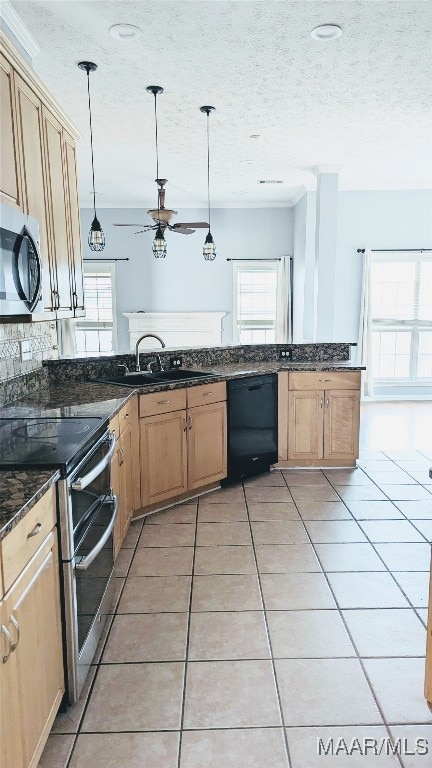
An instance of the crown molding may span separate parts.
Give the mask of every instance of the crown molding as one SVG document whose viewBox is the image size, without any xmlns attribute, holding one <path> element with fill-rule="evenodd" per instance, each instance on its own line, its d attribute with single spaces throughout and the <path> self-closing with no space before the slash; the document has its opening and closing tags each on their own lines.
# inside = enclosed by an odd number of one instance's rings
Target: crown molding
<svg viewBox="0 0 432 768">
<path fill-rule="evenodd" d="M 0 14 L 6 24 L 17 40 L 32 60 L 41 53 L 41 49 L 37 42 L 24 23 L 11 4 L 10 0 L 1 0 L 0 10 Z"/>
</svg>

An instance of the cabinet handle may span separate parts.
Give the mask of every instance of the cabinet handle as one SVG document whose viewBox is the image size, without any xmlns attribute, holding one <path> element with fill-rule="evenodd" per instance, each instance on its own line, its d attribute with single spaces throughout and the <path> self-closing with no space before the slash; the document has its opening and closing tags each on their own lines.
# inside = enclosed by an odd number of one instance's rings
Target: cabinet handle
<svg viewBox="0 0 432 768">
<path fill-rule="evenodd" d="M 19 643 L 20 637 L 20 629 L 19 624 L 15 617 L 13 615 L 9 615 L 9 619 L 12 624 L 14 625 L 16 632 L 16 642 L 12 644 L 11 648 L 11 652 L 14 652 L 17 647 Z"/>
<path fill-rule="evenodd" d="M 331 379 L 318 379 L 319 382 L 331 382 Z"/>
<path fill-rule="evenodd" d="M 27 537 L 28 539 L 33 537 L 39 534 L 42 529 L 42 524 L 38 523 L 37 523 L 31 532 L 28 533 Z"/>
<path fill-rule="evenodd" d="M 160 404 L 169 404 L 170 402 L 170 400 L 160 400 L 162 401 L 157 401 L 159 405 Z"/>
<path fill-rule="evenodd" d="M 329 407 L 329 399 L 327 396 L 326 401 L 326 407 Z"/>
<path fill-rule="evenodd" d="M 187 424 L 187 420 L 186 417 L 183 417 L 184 427 L 183 426 L 183 431 L 186 432 L 188 428 Z"/>
<path fill-rule="evenodd" d="M 4 624 L 1 624 L 0 629 L 0 633 L 4 634 L 7 640 L 9 645 L 9 649 L 7 654 L 3 656 L 2 660 L 4 664 L 7 662 L 12 652 L 12 645 L 13 645 L 11 636 L 7 628 Z"/>
<path fill-rule="evenodd" d="M 123 447 L 120 447 L 119 449 L 119 453 L 121 457 L 120 466 L 122 466 L 124 462 L 124 451 Z"/>
<path fill-rule="evenodd" d="M 321 397 L 320 400 L 320 408 L 323 408 L 323 397 Z"/>
<path fill-rule="evenodd" d="M 213 395 L 213 392 L 211 391 L 207 392 L 206 392 L 201 395 L 204 397 Z"/>
<path fill-rule="evenodd" d="M 188 427 L 190 431 L 192 428 L 192 417 L 190 416 L 188 416 Z"/>
</svg>

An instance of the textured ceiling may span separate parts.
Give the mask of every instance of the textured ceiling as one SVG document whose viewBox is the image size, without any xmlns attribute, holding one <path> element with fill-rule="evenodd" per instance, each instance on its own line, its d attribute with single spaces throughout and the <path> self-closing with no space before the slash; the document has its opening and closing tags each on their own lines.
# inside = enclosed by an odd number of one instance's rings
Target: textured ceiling
<svg viewBox="0 0 432 768">
<path fill-rule="evenodd" d="M 196 208 L 206 202 L 206 148 L 205 117 L 197 110 L 201 104 L 214 104 L 218 110 L 211 118 L 212 162 L 212 201 L 217 206 L 268 206 L 292 204 L 304 187 L 315 187 L 311 168 L 317 165 L 341 165 L 340 184 L 341 189 L 410 189 L 431 187 L 432 7 L 430 0 L 296 1 L 269 0 L 146 2 L 91 0 L 30 1 L 16 0 L 13 5 L 41 47 L 41 53 L 34 61 L 35 68 L 83 134 L 79 150 L 80 199 L 84 206 L 92 201 L 85 76 L 75 65 L 83 59 L 96 61 L 100 69 L 91 77 L 97 186 L 100 206 L 146 207 L 155 203 L 152 97 L 144 89 L 149 84 L 160 84 L 166 89 L 159 101 L 160 175 L 168 177 L 167 206 Z M 311 28 L 330 21 L 343 27 L 343 37 L 332 43 L 315 42 L 310 37 Z M 109 26 L 119 22 L 136 24 L 144 31 L 140 41 L 118 42 L 109 33 Z M 257 179 L 283 179 L 281 186 L 258 186 Z M 255 165 L 239 165 L 240 160 L 253 160 Z M 253 141 L 250 134 L 262 135 Z"/>
</svg>

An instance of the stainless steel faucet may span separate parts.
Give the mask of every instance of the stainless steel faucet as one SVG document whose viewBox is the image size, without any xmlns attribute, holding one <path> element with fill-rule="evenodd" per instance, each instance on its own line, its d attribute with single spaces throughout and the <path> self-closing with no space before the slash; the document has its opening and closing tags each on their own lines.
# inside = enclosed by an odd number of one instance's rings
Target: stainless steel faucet
<svg viewBox="0 0 432 768">
<path fill-rule="evenodd" d="M 162 348 L 166 346 L 164 342 L 158 335 L 147 333 L 139 338 L 136 344 L 136 356 L 135 369 L 137 373 L 141 371 L 139 360 L 139 346 L 142 340 L 146 338 L 154 338 L 158 340 L 161 344 Z M 161 366 L 159 355 L 157 355 L 158 361 L 160 366 L 160 370 L 162 370 L 162 364 Z"/>
</svg>

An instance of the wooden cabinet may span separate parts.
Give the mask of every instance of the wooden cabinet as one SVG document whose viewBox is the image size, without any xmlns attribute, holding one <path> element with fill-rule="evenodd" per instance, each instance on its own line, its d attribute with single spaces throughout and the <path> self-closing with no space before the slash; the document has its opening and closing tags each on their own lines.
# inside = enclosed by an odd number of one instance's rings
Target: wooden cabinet
<svg viewBox="0 0 432 768">
<path fill-rule="evenodd" d="M 226 402 L 217 403 L 195 407 L 188 410 L 187 421 L 188 426 L 187 441 L 188 475 L 188 490 L 194 490 L 222 479 L 227 476 L 227 425 Z"/>
<path fill-rule="evenodd" d="M 114 548 L 116 557 L 126 534 L 134 511 L 141 506 L 140 487 L 139 445 L 138 430 L 138 410 L 137 397 L 133 397 L 110 422 L 110 430 L 116 434 L 117 439 L 116 450 L 111 461 L 111 489 L 118 499 L 118 513 L 114 533 Z"/>
<path fill-rule="evenodd" d="M 319 460 L 323 458 L 323 431 L 324 427 L 323 416 L 323 393 L 318 391 L 303 391 L 289 392 L 288 403 L 288 458 L 298 460 Z"/>
<path fill-rule="evenodd" d="M 64 693 L 64 681 L 57 532 L 55 526 L 44 539 L 6 593 L 0 605 L 1 623 L 0 646 L 1 651 L 0 680 L 0 724 L 1 768 L 36 768 Z M 27 522 L 25 517 L 4 541 L 2 551 L 10 536 Z"/>
<path fill-rule="evenodd" d="M 84 315 L 83 277 L 80 223 L 76 176 L 74 129 L 58 105 L 35 74 L 0 30 L 1 122 L 1 140 L 0 193 L 3 201 L 18 208 L 38 221 L 40 230 L 40 248 L 43 266 L 43 301 L 45 310 L 56 314 L 58 318 Z"/>
<path fill-rule="evenodd" d="M 16 120 L 15 89 L 13 68 L 4 56 L 0 53 L 0 111 L 1 115 L 0 128 L 0 165 L 1 169 L 0 192 L 1 200 L 17 208 L 22 208 L 21 191 L 21 175 L 19 163 L 19 156 L 17 139 L 15 130 Z"/>
<path fill-rule="evenodd" d="M 141 507 L 156 506 L 163 502 L 217 482 L 225 477 L 227 472 L 227 441 L 226 386 L 219 383 L 212 390 L 206 385 L 188 390 L 183 389 L 140 396 L 140 414 L 149 414 L 153 409 L 153 415 L 147 415 L 140 419 Z M 210 400 L 218 397 L 220 401 L 185 409 L 186 402 L 199 403 L 206 394 Z"/>
<path fill-rule="evenodd" d="M 359 372 L 300 372 L 286 374 L 285 372 L 279 375 L 279 461 L 287 461 L 288 465 L 305 466 L 320 465 L 325 466 L 354 465 L 358 454 L 359 439 L 360 377 Z"/>
<path fill-rule="evenodd" d="M 426 659 L 425 668 L 425 697 L 432 712 L 432 561 L 431 563 L 429 594 L 428 620 L 427 627 Z"/>
<path fill-rule="evenodd" d="M 141 419 L 140 428 L 141 489 L 141 502 L 143 507 L 158 503 L 185 493 L 187 489 L 187 429 L 186 410 L 176 411 L 177 412 L 159 414 Z"/>
</svg>

